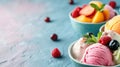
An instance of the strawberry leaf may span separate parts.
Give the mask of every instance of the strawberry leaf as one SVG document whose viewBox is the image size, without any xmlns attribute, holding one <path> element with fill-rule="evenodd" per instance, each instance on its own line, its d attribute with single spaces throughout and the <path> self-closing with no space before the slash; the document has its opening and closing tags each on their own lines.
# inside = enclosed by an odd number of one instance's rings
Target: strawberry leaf
<svg viewBox="0 0 120 67">
<path fill-rule="evenodd" d="M 90 3 L 91 7 L 95 8 L 97 11 L 100 11 L 100 9 L 96 4 L 92 3 L 91 4 Z"/>
</svg>

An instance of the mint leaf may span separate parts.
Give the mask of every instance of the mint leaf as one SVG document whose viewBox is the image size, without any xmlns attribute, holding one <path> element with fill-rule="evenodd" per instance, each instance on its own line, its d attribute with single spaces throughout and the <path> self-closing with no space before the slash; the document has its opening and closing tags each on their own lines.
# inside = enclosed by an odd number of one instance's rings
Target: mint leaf
<svg viewBox="0 0 120 67">
<path fill-rule="evenodd" d="M 105 4 L 102 4 L 101 8 L 99 8 L 96 4 L 92 3 L 90 5 L 98 11 L 102 12 L 104 9 Z"/>
<path fill-rule="evenodd" d="M 97 40 L 95 36 L 93 34 L 91 39 L 95 42 L 97 42 Z"/>
<path fill-rule="evenodd" d="M 98 32 L 97 37 L 97 42 L 99 40 L 102 34 L 102 32 Z"/>
<path fill-rule="evenodd" d="M 102 12 L 104 8 L 105 4 L 102 4 L 101 9 L 100 7 L 100 12 Z"/>
<path fill-rule="evenodd" d="M 90 5 L 98 11 L 100 11 L 100 9 L 96 4 L 92 3 Z"/>
<path fill-rule="evenodd" d="M 96 36 L 92 34 L 91 37 L 89 34 L 85 34 L 83 37 L 87 38 L 86 39 L 85 43 L 88 44 L 90 44 L 97 43 L 100 38 L 102 34 L 102 32 L 98 32 L 97 37 Z"/>
<path fill-rule="evenodd" d="M 92 44 L 97 42 L 97 40 L 95 36 L 93 35 L 92 34 L 91 36 L 87 34 L 83 36 L 88 39 L 84 42 L 87 44 Z"/>
<path fill-rule="evenodd" d="M 96 43 L 93 39 L 92 41 L 92 38 L 88 38 L 85 43 L 87 44 L 91 44 Z"/>
<path fill-rule="evenodd" d="M 87 38 L 91 37 L 88 35 L 83 35 L 83 37 Z"/>
</svg>

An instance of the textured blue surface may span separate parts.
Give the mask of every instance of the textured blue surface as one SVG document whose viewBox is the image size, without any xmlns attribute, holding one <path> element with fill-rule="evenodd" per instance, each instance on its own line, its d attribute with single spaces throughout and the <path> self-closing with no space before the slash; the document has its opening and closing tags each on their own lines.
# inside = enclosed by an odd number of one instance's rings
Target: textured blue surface
<svg viewBox="0 0 120 67">
<path fill-rule="evenodd" d="M 68 0 L 0 0 L 0 7 L 7 9 L 7 10 L 10 14 L 10 16 L 12 15 L 14 20 L 18 21 L 17 26 L 18 24 L 17 28 L 20 24 L 20 28 L 19 28 L 15 31 L 22 34 L 18 35 L 19 34 L 14 35 L 9 35 L 12 37 L 5 37 L 10 39 L 8 40 L 4 39 L 4 43 L 2 38 L 1 40 L 0 38 L 0 44 L 5 44 L 9 45 L 13 44 L 25 46 L 31 46 L 32 49 L 29 50 L 25 52 L 21 53 L 23 58 L 20 61 L 18 57 L 19 53 L 16 61 L 13 62 L 12 59 L 8 64 L 8 60 L 3 62 L 5 63 L 0 64 L 0 67 L 74 67 L 74 66 L 68 56 L 68 51 L 67 53 L 68 47 L 71 43 L 79 38 L 76 33 L 73 29 L 71 25 L 70 20 L 68 15 L 71 10 L 76 6 L 81 5 L 87 3 L 92 0 L 75 0 L 75 4 L 74 5 L 70 5 L 68 4 Z M 51 50 L 55 48 L 59 48 L 62 54 L 62 57 L 57 59 L 52 57 L 51 54 Z M 51 34 L 52 34 L 55 33 L 58 35 L 59 41 L 57 41 L 55 42 L 50 39 Z M 48 23 L 46 23 L 45 24 L 44 19 L 47 15 L 48 16 L 51 18 L 52 22 Z M 12 46 L 12 48 L 15 48 L 19 50 L 22 50 L 23 46 L 18 49 L 16 46 Z M 16 42 L 16 40 L 14 37 L 15 40 L 11 41 L 12 39 L 13 36 L 14 36 L 19 39 Z M 120 0 L 116 0 L 118 4 L 117 5 L 119 8 L 120 4 Z M 109 0 L 100 0 L 103 1 L 104 3 L 108 3 Z M 14 50 L 12 55 L 14 56 L 15 51 Z M 5 35 L 0 33 L 0 34 L 5 36 Z M 117 8 L 116 8 L 117 10 L 119 9 Z M 0 31 L 2 32 L 1 29 Z M 20 62 L 22 63 L 17 63 Z M 15 26 L 14 28 L 16 28 Z M 9 34 L 8 32 L 7 34 Z M 23 60 L 25 61 L 22 61 Z"/>
</svg>

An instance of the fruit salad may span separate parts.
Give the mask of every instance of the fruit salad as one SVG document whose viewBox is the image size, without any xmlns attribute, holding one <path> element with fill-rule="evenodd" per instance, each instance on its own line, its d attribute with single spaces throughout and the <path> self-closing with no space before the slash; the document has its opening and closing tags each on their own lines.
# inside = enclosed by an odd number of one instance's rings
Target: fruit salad
<svg viewBox="0 0 120 67">
<path fill-rule="evenodd" d="M 93 34 L 89 33 L 86 34 L 82 37 L 73 45 L 72 50 L 72 54 L 73 58 L 79 61 L 80 63 L 92 65 L 108 66 L 113 66 L 119 64 L 120 64 L 120 60 L 119 62 L 120 58 L 120 35 L 117 33 L 111 30 L 108 31 L 103 32 L 99 32 L 96 37 Z"/>
<path fill-rule="evenodd" d="M 80 22 L 94 23 L 98 23 L 106 21 L 110 19 L 116 15 L 116 13 L 114 9 L 110 6 L 106 4 L 106 5 L 99 1 L 92 1 L 88 4 L 86 4 L 82 6 L 83 7 L 78 6 L 72 11 L 71 16 L 76 20 Z"/>
</svg>

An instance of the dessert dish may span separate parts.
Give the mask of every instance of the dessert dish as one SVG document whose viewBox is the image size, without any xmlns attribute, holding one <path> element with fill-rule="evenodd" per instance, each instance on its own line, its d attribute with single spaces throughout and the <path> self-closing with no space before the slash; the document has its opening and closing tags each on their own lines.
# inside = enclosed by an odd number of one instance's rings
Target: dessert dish
<svg viewBox="0 0 120 67">
<path fill-rule="evenodd" d="M 71 16 L 76 20 L 81 22 L 94 23 L 98 23 L 109 20 L 110 19 L 115 16 L 115 10 L 110 6 L 106 4 L 101 3 L 103 2 L 97 1 L 93 1 L 89 2 L 89 4 L 86 4 L 82 6 L 83 7 L 78 6 L 72 11 Z"/>
<path fill-rule="evenodd" d="M 93 34 L 97 35 L 98 31 L 99 33 L 99 28 L 103 25 L 109 20 L 117 14 L 117 12 L 110 6 L 106 4 L 101 3 L 103 2 L 97 1 L 92 1 L 87 4 L 84 4 L 84 5 L 80 7 L 81 6 L 78 6 L 73 10 L 69 13 L 69 15 L 73 29 L 74 29 L 77 35 L 81 37 L 82 36 L 88 32 L 92 32 Z"/>
<path fill-rule="evenodd" d="M 76 62 L 77 61 L 78 64 L 82 65 L 86 65 L 86 67 L 88 66 L 93 67 L 93 66 L 97 67 L 102 66 L 118 66 L 120 63 L 119 58 L 120 60 L 120 38 L 117 37 L 120 37 L 120 35 L 117 33 L 111 30 L 109 30 L 104 32 L 103 33 L 101 32 L 99 32 L 96 38 L 93 34 L 90 35 L 86 34 L 73 44 L 71 44 L 73 45 L 69 47 L 70 51 L 69 49 L 69 57 L 71 54 L 72 60 L 73 58 Z"/>
<path fill-rule="evenodd" d="M 73 42 L 72 46 L 69 47 L 69 54 L 70 58 L 78 64 L 79 64 L 78 67 L 81 66 L 86 67 L 90 66 L 88 67 L 95 67 L 93 66 L 97 67 L 101 66 L 105 67 L 103 66 L 107 67 L 105 66 L 112 67 L 110 66 L 115 67 L 120 67 L 120 60 L 119 62 L 120 58 L 120 31 L 119 33 L 120 27 L 119 29 L 120 24 L 119 24 L 120 22 L 119 17 L 120 19 L 120 15 L 118 15 L 116 16 L 111 19 L 103 26 L 102 27 L 104 27 L 104 31 L 98 33 L 97 36 L 93 35 L 92 33 L 88 33 L 86 34 L 74 43 Z M 101 29 L 103 28 L 99 28 Z"/>
</svg>

